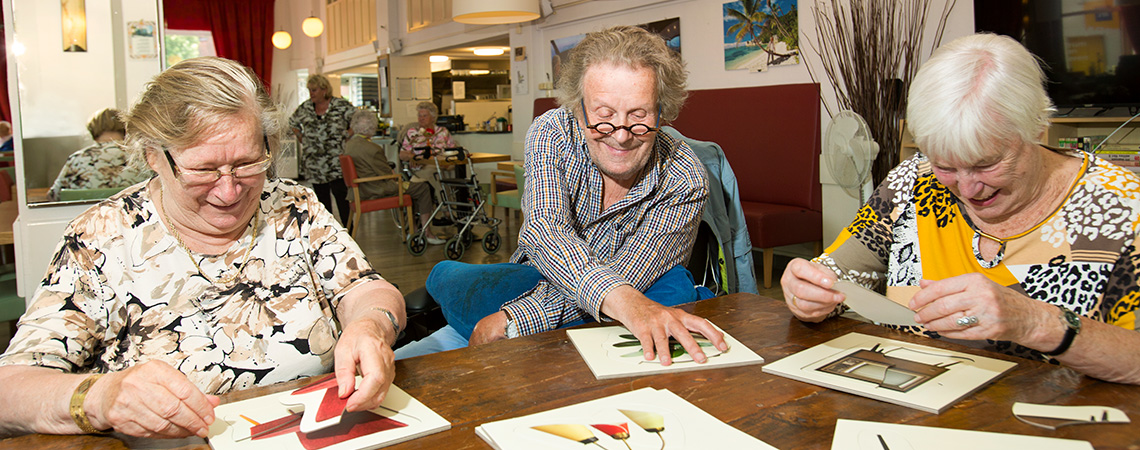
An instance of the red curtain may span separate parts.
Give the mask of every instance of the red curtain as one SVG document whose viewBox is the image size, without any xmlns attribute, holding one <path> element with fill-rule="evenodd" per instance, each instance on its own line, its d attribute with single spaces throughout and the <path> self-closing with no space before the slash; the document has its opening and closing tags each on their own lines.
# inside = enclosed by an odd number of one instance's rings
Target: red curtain
<svg viewBox="0 0 1140 450">
<path fill-rule="evenodd" d="M 250 67 L 263 81 L 268 90 L 271 86 L 273 48 L 270 40 L 274 29 L 274 0 L 164 0 L 164 14 L 168 28 L 211 31 L 218 56 L 232 59 Z"/>
<path fill-rule="evenodd" d="M 12 121 L 12 114 L 9 101 L 7 73 L 7 62 L 6 58 L 7 52 L 4 30 L 3 31 L 4 18 L 2 9 L 0 9 L 0 119 L 7 121 Z"/>
</svg>

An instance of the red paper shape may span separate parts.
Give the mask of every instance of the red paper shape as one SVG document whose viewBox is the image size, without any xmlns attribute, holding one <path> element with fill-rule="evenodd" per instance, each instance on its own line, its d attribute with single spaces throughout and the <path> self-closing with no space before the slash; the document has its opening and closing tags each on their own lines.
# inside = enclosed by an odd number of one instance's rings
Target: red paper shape
<svg viewBox="0 0 1140 450">
<path fill-rule="evenodd" d="M 320 405 L 316 413 L 315 419 L 318 423 L 340 415 L 344 412 L 348 398 L 339 398 L 338 393 L 338 388 L 335 386 L 327 389 Z"/>
<path fill-rule="evenodd" d="M 383 431 L 408 426 L 404 423 L 367 411 L 361 412 L 345 413 L 342 418 L 341 423 L 312 433 L 306 434 L 300 432 L 299 427 L 301 416 L 300 412 L 252 427 L 250 431 L 254 441 L 286 434 L 295 433 L 300 443 L 308 450 L 317 450 L 352 439 Z M 281 425 L 280 428 L 262 435 L 257 434 Z M 294 424 L 281 426 L 294 420 Z"/>
<path fill-rule="evenodd" d="M 249 435 L 254 436 L 251 440 L 258 440 L 296 432 L 299 432 L 299 427 L 302 415 L 301 413 L 296 413 L 251 427 Z M 283 425 L 286 423 L 292 421 L 293 425 Z M 266 430 L 275 430 L 262 435 Z"/>
<path fill-rule="evenodd" d="M 620 439 L 624 440 L 630 436 L 627 422 L 619 425 L 605 424 L 592 424 L 593 427 L 615 439 Z"/>
<path fill-rule="evenodd" d="M 330 387 L 337 387 L 338 385 L 334 374 L 329 374 L 313 383 L 298 389 L 292 392 L 291 395 L 298 395 L 320 390 L 326 389 Z"/>
<path fill-rule="evenodd" d="M 349 440 L 383 431 L 408 426 L 403 423 L 368 411 L 344 413 L 339 424 L 311 433 L 305 434 L 298 431 L 297 435 L 300 442 L 307 450 L 316 450 Z"/>
</svg>

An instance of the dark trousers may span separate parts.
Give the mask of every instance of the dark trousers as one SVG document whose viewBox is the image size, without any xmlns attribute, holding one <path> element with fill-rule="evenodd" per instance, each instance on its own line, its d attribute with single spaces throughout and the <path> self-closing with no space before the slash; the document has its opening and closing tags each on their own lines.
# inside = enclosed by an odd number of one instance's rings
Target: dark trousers
<svg viewBox="0 0 1140 450">
<path fill-rule="evenodd" d="M 313 183 L 313 188 L 319 201 L 332 213 L 333 210 L 332 201 L 335 200 L 340 221 L 343 225 L 347 225 L 349 221 L 349 213 L 350 207 L 347 198 L 347 187 L 342 178 L 338 178 L 327 183 Z"/>
</svg>

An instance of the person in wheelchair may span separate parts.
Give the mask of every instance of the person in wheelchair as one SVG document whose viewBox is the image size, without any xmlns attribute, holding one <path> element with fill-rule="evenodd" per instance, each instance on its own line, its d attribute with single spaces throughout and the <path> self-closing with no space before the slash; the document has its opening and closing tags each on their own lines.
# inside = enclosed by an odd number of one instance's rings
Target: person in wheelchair
<svg viewBox="0 0 1140 450">
<path fill-rule="evenodd" d="M 366 178 L 394 174 L 394 169 L 387 159 L 383 148 L 369 139 L 376 132 L 378 121 L 374 112 L 365 110 L 356 110 L 351 119 L 350 126 L 353 136 L 345 143 L 345 153 L 353 159 L 359 178 Z M 430 185 L 423 181 L 411 181 L 405 188 L 405 192 L 412 197 L 412 207 L 418 219 L 419 225 L 425 229 L 425 241 L 429 244 L 438 245 L 446 242 L 433 234 L 427 223 L 434 209 Z M 393 196 L 398 192 L 397 181 L 389 179 L 360 183 L 359 188 L 363 200 L 368 200 Z M 351 203 L 353 191 L 348 190 L 348 199 Z"/>
<path fill-rule="evenodd" d="M 435 104 L 429 101 L 417 103 L 417 122 L 409 125 L 404 128 L 397 141 L 400 160 L 408 162 L 414 178 L 420 178 L 416 181 L 425 181 L 432 180 L 431 171 L 435 170 L 434 165 L 430 168 L 420 160 L 437 155 L 449 148 L 457 147 L 449 132 L 446 128 L 437 126 L 438 110 Z"/>
</svg>

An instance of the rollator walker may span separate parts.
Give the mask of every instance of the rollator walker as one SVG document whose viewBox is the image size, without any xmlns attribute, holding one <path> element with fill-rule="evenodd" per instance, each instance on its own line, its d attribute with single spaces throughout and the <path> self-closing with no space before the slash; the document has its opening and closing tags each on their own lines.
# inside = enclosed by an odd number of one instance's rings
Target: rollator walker
<svg viewBox="0 0 1140 450">
<path fill-rule="evenodd" d="M 457 231 L 445 244 L 446 257 L 452 260 L 459 260 L 474 240 L 474 225 L 482 225 L 491 229 L 482 235 L 482 249 L 489 254 L 495 254 L 501 246 L 502 238 L 498 230 L 501 219 L 489 217 L 486 210 L 487 202 L 482 192 L 474 170 L 465 178 L 445 178 L 439 160 L 464 164 L 468 158 L 468 152 L 462 147 L 446 149 L 435 157 L 430 157 L 430 147 L 416 147 L 416 160 L 431 158 L 436 168 L 434 176 L 439 183 L 438 202 L 428 221 L 429 226 L 437 220 L 445 218 L 451 220 Z M 410 253 L 417 256 L 422 255 L 426 249 L 425 226 L 411 236 L 407 241 L 407 248 Z"/>
</svg>

